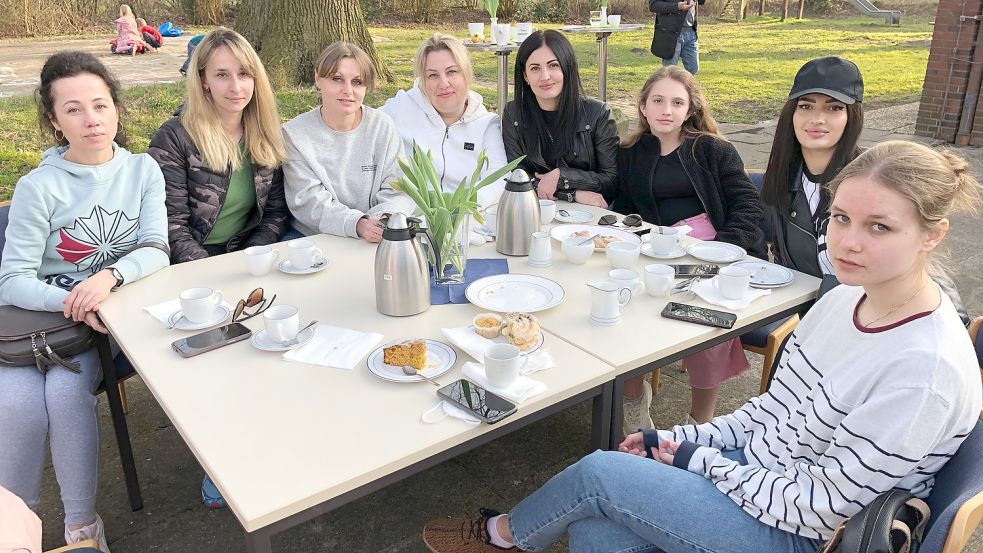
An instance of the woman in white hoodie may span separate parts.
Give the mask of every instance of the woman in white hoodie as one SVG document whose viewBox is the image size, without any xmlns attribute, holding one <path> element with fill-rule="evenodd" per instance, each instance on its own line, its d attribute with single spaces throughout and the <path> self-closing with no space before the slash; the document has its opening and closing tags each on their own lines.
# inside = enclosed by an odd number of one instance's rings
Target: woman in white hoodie
<svg viewBox="0 0 983 553">
<path fill-rule="evenodd" d="M 407 91 L 400 91 L 380 109 L 393 119 L 403 142 L 404 154 L 411 155 L 414 141 L 422 148 L 432 152 L 436 171 L 441 177 L 441 189 L 454 192 L 461 182 L 473 174 L 479 152 L 484 149 L 489 159 L 489 164 L 482 176 L 490 173 L 507 164 L 499 116 L 484 108 L 482 96 L 471 90 L 474 76 L 470 58 L 466 48 L 460 40 L 448 35 L 436 33 L 419 47 L 414 62 L 415 86 Z M 484 206 L 496 203 L 505 186 L 504 181 L 484 187 L 478 194 L 479 205 Z"/>
</svg>

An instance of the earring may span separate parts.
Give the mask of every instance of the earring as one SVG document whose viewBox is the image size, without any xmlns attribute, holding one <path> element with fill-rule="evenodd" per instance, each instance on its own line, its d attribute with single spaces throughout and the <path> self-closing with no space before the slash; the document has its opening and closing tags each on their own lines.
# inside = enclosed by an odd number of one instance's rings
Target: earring
<svg viewBox="0 0 983 553">
<path fill-rule="evenodd" d="M 124 128 L 121 121 L 118 121 L 118 126 L 117 135 L 124 133 Z"/>
<path fill-rule="evenodd" d="M 64 140 L 64 134 L 61 130 L 55 129 L 53 133 L 56 140 L 56 141 L 60 142 Z M 61 136 L 58 135 L 61 134 Z"/>
</svg>

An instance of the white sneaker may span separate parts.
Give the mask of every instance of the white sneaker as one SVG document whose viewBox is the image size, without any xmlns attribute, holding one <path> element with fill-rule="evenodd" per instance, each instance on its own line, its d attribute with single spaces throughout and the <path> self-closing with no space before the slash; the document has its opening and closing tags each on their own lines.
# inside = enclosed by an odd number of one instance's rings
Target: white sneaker
<svg viewBox="0 0 983 553">
<path fill-rule="evenodd" d="M 83 527 L 77 530 L 70 530 L 68 526 L 65 527 L 65 540 L 67 545 L 72 545 L 85 540 L 96 540 L 99 545 L 99 549 L 104 553 L 110 553 L 105 536 L 105 531 L 103 521 L 99 515 L 96 515 L 96 520 L 92 524 Z"/>
<path fill-rule="evenodd" d="M 650 411 L 652 400 L 652 389 L 646 382 L 642 387 L 642 396 L 632 399 L 624 398 L 623 403 L 623 432 L 625 436 L 636 432 L 640 429 L 650 429 L 654 428 L 654 423 L 650 415 Z"/>
</svg>

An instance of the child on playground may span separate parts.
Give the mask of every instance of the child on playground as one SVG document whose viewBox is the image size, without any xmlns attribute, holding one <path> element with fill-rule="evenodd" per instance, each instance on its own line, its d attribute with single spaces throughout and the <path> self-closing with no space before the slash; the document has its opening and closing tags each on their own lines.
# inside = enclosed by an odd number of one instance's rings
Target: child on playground
<svg viewBox="0 0 983 553">
<path fill-rule="evenodd" d="M 160 48 L 163 44 L 163 38 L 159 30 L 152 26 L 148 25 L 145 19 L 141 18 L 136 18 L 136 22 L 139 28 L 139 32 L 147 45 L 155 49 Z"/>
</svg>

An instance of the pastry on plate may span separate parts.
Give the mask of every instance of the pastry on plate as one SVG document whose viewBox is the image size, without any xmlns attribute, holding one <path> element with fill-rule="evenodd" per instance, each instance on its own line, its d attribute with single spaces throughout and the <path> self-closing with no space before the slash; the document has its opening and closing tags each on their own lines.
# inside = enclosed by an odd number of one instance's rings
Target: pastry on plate
<svg viewBox="0 0 983 553">
<path fill-rule="evenodd" d="M 474 317 L 473 322 L 476 333 L 484 338 L 493 339 L 500 335 L 503 323 L 502 317 L 493 313 L 483 313 Z"/>
<path fill-rule="evenodd" d="M 424 369 L 426 364 L 426 342 L 422 339 L 413 339 L 396 344 L 383 348 L 383 362 L 388 365 L 401 367 L 404 366 L 411 366 L 418 370 Z"/>
<path fill-rule="evenodd" d="M 522 351 L 528 351 L 532 349 L 538 341 L 541 329 L 539 321 L 535 316 L 528 313 L 520 312 L 511 312 L 505 315 L 505 322 L 501 333 L 508 338 L 509 342 L 515 345 Z"/>
</svg>

